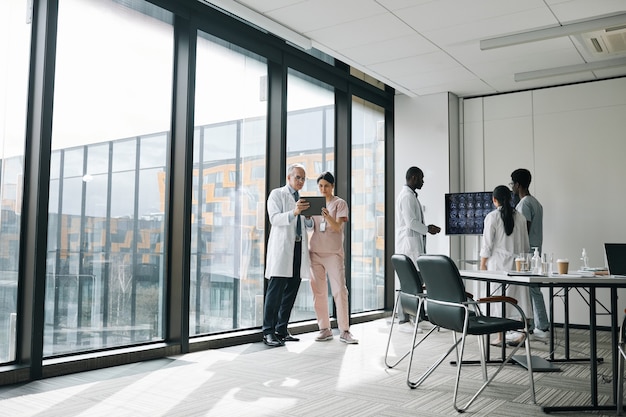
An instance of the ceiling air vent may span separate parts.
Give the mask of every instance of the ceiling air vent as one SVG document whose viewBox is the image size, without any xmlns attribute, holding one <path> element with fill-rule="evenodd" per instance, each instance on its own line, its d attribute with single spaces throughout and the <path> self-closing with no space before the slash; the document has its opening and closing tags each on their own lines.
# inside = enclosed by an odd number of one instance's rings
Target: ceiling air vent
<svg viewBox="0 0 626 417">
<path fill-rule="evenodd" d="M 582 34 L 581 37 L 582 42 L 590 53 L 594 55 L 613 55 L 626 54 L 626 26 L 621 26 Z"/>
</svg>

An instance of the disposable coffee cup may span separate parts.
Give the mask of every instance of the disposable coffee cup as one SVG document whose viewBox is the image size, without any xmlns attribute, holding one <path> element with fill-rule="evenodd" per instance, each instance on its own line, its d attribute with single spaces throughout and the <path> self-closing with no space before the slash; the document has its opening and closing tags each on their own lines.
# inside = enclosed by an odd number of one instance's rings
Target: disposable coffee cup
<svg viewBox="0 0 626 417">
<path fill-rule="evenodd" d="M 569 263 L 568 259 L 557 259 L 557 263 L 558 273 L 561 274 L 566 274 L 568 273 L 568 269 Z"/>
<path fill-rule="evenodd" d="M 515 261 L 516 272 L 517 271 L 519 272 L 522 271 L 522 267 L 524 262 L 524 259 L 522 258 L 516 258 Z"/>
</svg>

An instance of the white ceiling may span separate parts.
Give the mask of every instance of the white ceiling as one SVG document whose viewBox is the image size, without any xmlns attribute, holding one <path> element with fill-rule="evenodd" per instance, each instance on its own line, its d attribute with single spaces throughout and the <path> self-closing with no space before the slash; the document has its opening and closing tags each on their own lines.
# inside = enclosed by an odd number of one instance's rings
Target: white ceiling
<svg viewBox="0 0 626 417">
<path fill-rule="evenodd" d="M 626 53 L 597 57 L 592 55 L 575 36 L 564 36 L 494 49 L 480 50 L 480 40 L 531 30 L 557 27 L 593 18 L 626 13 L 626 0 L 243 0 L 233 1 L 227 0 L 220 3 L 236 3 L 237 8 L 243 5 L 311 40 L 312 46 L 395 88 L 399 94 L 418 96 L 444 92 L 451 92 L 461 97 L 477 96 L 621 76 L 626 76 Z M 579 64 L 621 58 L 621 66 L 525 81 L 516 82 L 513 74 Z"/>
</svg>

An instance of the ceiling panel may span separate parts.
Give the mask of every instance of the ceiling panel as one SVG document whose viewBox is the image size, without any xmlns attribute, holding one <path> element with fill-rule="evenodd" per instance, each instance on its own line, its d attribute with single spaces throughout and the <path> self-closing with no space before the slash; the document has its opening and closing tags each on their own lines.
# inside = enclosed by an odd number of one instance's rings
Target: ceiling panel
<svg viewBox="0 0 626 417">
<path fill-rule="evenodd" d="M 322 44 L 334 49 L 340 50 L 361 45 L 366 45 L 386 40 L 403 37 L 414 33 L 413 29 L 401 21 L 396 16 L 386 13 L 371 17 L 348 22 L 344 24 L 304 33 L 305 36 L 309 37 Z"/>
<path fill-rule="evenodd" d="M 331 27 L 363 19 L 368 17 L 385 14 L 386 10 L 375 2 L 371 1 L 353 0 L 317 0 L 295 3 L 292 5 L 271 11 L 265 14 L 272 19 L 280 22 L 291 28 L 303 33 L 311 32 L 317 30 Z M 328 14 L 325 10 L 332 9 L 334 13 Z"/>
<path fill-rule="evenodd" d="M 545 0 L 549 7 L 561 21 L 565 23 L 575 21 L 587 19 L 591 16 L 599 16 L 625 12 L 625 0 L 595 0 L 591 1 L 587 0 Z"/>
<path fill-rule="evenodd" d="M 439 51 L 433 53 L 410 57 L 393 61 L 389 61 L 382 63 L 370 65 L 372 69 L 380 73 L 385 74 L 389 77 L 394 78 L 399 78 L 408 75 L 412 75 L 416 76 L 420 74 L 445 70 L 460 67 L 459 63 L 443 52 Z"/>
<path fill-rule="evenodd" d="M 440 51 L 439 48 L 428 40 L 417 34 L 413 34 L 403 37 L 390 39 L 383 41 L 364 44 L 349 48 L 345 48 L 341 50 L 341 54 L 350 56 L 353 60 L 357 61 L 364 65 L 370 65 L 390 61 L 395 61 L 417 55 L 427 54 Z"/>
<path fill-rule="evenodd" d="M 295 5 L 299 3 L 306 3 L 308 0 L 265 0 L 261 1 L 255 0 L 241 0 L 237 2 L 264 14 L 284 7 Z"/>
<path fill-rule="evenodd" d="M 462 97 L 468 97 L 507 92 L 607 78 L 626 76 L 626 66 L 602 69 L 520 82 L 515 81 L 515 73 L 547 69 L 626 57 L 626 53 L 617 55 L 605 56 L 590 53 L 575 36 L 564 36 L 489 50 L 480 50 L 480 40 L 534 30 L 557 27 L 609 15 L 621 15 L 626 26 L 626 0 L 356 0 L 248 0 L 230 1 L 220 0 L 221 7 L 228 9 L 224 4 L 239 4 L 311 40 L 314 47 L 396 88 L 397 93 L 413 96 L 445 92 L 450 92 Z"/>
</svg>

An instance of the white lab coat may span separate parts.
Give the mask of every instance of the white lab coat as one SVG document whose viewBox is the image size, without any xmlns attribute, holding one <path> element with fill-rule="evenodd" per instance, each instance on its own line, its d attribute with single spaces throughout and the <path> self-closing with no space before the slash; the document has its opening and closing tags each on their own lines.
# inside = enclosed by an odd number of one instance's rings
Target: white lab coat
<svg viewBox="0 0 626 417">
<path fill-rule="evenodd" d="M 526 218 L 520 212 L 514 211 L 514 228 L 512 234 L 507 237 L 500 211 L 496 209 L 488 214 L 485 218 L 484 223 L 483 240 L 480 254 L 481 258 L 487 258 L 487 269 L 493 271 L 511 271 L 515 269 L 515 256 L 521 252 L 528 252 L 530 248 L 528 235 Z M 528 319 L 533 319 L 533 311 L 530 299 L 528 287 L 519 285 L 509 285 L 505 295 L 515 298 Z M 507 305 L 507 317 L 514 318 L 518 317 L 517 311 Z M 498 302 L 497 306 L 492 304 L 494 315 L 501 315 L 501 306 Z M 499 292 L 493 295 L 500 295 Z"/>
<path fill-rule="evenodd" d="M 415 193 L 409 186 L 404 185 L 401 190 L 396 202 L 396 208 L 395 225 L 396 229 L 395 244 L 395 252 L 399 254 L 403 254 L 408 256 L 415 262 L 418 257 L 425 253 L 425 242 L 428 231 L 428 226 L 424 224 L 422 207 Z"/>
<path fill-rule="evenodd" d="M 267 211 L 271 227 L 266 251 L 267 255 L 266 262 L 265 277 L 270 278 L 274 276 L 287 277 L 293 277 L 293 256 L 296 234 L 296 219 L 292 213 L 296 207 L 296 203 L 287 185 L 285 186 L 272 190 L 267 201 Z M 300 278 L 310 278 L 310 261 L 308 247 L 308 239 L 305 224 L 305 216 L 300 216 L 301 220 L 302 240 L 302 253 L 300 273 Z"/>
<path fill-rule="evenodd" d="M 514 228 L 512 234 L 507 237 L 504 227 L 504 223 L 501 217 L 500 210 L 496 209 L 489 213 L 485 218 L 484 223 L 483 240 L 480 255 L 483 258 L 488 258 L 487 263 L 488 270 L 497 271 L 510 271 L 515 269 L 514 258 L 521 252 L 527 252 L 530 250 L 526 219 L 521 213 L 514 211 Z"/>
</svg>

